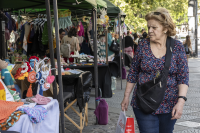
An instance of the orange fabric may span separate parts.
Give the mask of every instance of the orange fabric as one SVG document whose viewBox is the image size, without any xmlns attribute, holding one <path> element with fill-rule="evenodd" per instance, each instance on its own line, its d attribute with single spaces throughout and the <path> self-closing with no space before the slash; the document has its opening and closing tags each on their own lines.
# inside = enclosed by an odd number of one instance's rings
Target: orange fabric
<svg viewBox="0 0 200 133">
<path fill-rule="evenodd" d="M 27 92 L 26 96 L 28 97 L 32 97 L 33 95 L 32 88 L 32 84 L 30 84 L 30 85 Z"/>
<path fill-rule="evenodd" d="M 13 67 L 10 71 L 10 74 L 12 78 L 14 78 L 12 74 Z"/>
<path fill-rule="evenodd" d="M 0 100 L 0 123 L 1 123 L 5 122 L 8 118 L 17 108 L 18 107 L 23 105 L 25 103 L 21 102 L 16 102 L 6 101 Z"/>
<path fill-rule="evenodd" d="M 28 77 L 28 82 L 33 83 L 35 83 L 37 79 L 36 78 L 36 72 L 34 70 L 31 72 L 29 72 Z"/>
<path fill-rule="evenodd" d="M 22 68 L 19 68 L 16 72 L 16 73 L 14 77 L 16 79 L 17 79 L 22 76 L 23 76 L 23 72 L 21 75 Z"/>
<path fill-rule="evenodd" d="M 5 89 L 1 81 L 0 83 L 0 90 L 4 90 Z"/>
</svg>

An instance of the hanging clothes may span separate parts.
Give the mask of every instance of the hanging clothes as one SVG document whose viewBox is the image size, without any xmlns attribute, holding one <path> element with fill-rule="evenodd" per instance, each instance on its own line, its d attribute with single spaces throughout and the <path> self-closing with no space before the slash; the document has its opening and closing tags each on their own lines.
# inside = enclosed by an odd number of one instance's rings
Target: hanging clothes
<svg viewBox="0 0 200 133">
<path fill-rule="evenodd" d="M 42 44 L 44 45 L 48 45 L 48 31 L 47 22 L 45 22 L 43 31 L 42 36 Z"/>
<path fill-rule="evenodd" d="M 8 21 L 6 24 L 6 28 L 8 29 L 11 34 L 12 30 L 12 20 L 11 15 L 7 12 L 5 12 L 5 14 L 9 20 Z"/>
<path fill-rule="evenodd" d="M 27 41 L 28 39 L 28 37 L 31 29 L 31 25 L 27 23 L 24 25 L 24 31 L 25 29 L 24 34 L 26 38 Z"/>
<path fill-rule="evenodd" d="M 83 53 L 89 55 L 91 55 L 89 44 L 85 41 L 87 40 L 84 40 L 82 44 L 81 51 Z"/>
<path fill-rule="evenodd" d="M 108 38 L 108 56 L 110 56 L 114 54 L 114 52 L 112 51 L 110 51 L 109 47 L 111 46 L 112 42 L 112 35 L 109 33 L 107 34 Z"/>
<path fill-rule="evenodd" d="M 24 38 L 25 29 L 23 24 L 21 27 L 21 28 L 20 41 L 23 42 Z"/>
<path fill-rule="evenodd" d="M 81 21 L 79 22 L 78 31 L 78 36 L 84 36 L 84 28 Z"/>
</svg>

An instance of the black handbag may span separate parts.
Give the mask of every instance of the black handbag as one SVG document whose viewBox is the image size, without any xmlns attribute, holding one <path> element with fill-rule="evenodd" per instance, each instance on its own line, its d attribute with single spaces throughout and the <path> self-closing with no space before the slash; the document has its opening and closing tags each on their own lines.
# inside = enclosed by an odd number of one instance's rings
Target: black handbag
<svg viewBox="0 0 200 133">
<path fill-rule="evenodd" d="M 166 44 L 167 48 L 166 54 L 164 67 L 162 73 L 161 71 L 158 77 L 154 79 L 139 85 L 138 81 L 137 84 L 136 100 L 137 104 L 142 111 L 149 114 L 154 112 L 157 110 L 164 98 L 165 93 L 167 86 L 167 81 L 169 69 L 171 62 L 172 51 L 174 47 L 175 40 L 168 36 Z"/>
<path fill-rule="evenodd" d="M 119 44 L 117 42 L 113 41 L 112 40 L 111 46 L 109 48 L 110 51 L 115 52 L 113 53 L 119 52 L 120 48 L 119 50 Z"/>
</svg>

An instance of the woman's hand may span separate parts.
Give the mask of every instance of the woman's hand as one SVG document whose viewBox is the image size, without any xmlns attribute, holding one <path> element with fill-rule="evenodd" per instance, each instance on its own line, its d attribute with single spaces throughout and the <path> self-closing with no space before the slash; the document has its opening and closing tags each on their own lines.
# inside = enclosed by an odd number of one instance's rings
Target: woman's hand
<svg viewBox="0 0 200 133">
<path fill-rule="evenodd" d="M 185 103 L 184 99 L 179 99 L 178 103 L 175 105 L 172 111 L 172 119 L 171 117 L 172 121 L 174 119 L 180 119 L 182 115 L 184 103 Z"/>
<path fill-rule="evenodd" d="M 125 108 L 125 111 L 127 111 L 129 103 L 129 97 L 127 97 L 125 96 L 121 104 L 121 108 L 123 112 Z"/>
</svg>

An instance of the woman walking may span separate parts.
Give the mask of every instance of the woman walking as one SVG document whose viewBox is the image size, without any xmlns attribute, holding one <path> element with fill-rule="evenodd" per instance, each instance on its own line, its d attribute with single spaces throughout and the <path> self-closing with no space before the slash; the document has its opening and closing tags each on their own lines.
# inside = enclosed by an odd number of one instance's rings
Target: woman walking
<svg viewBox="0 0 200 133">
<path fill-rule="evenodd" d="M 134 87 L 134 89 L 131 104 L 134 113 L 139 127 L 140 133 L 173 133 L 175 123 L 177 119 L 181 118 L 185 101 L 187 100 L 186 95 L 188 89 L 189 75 L 188 65 L 184 47 L 180 41 L 174 40 L 173 48 L 166 47 L 166 42 L 170 36 L 176 35 L 175 25 L 170 15 L 168 10 L 164 8 L 159 8 L 149 13 L 145 17 L 147 22 L 149 38 L 143 40 L 139 43 L 134 56 L 129 72 L 127 79 L 127 83 L 123 101 L 122 100 L 121 106 L 122 110 L 127 110 L 129 103 L 129 97 Z M 157 97 L 161 97 L 162 101 L 158 108 L 152 113 L 145 113 L 144 108 L 142 111 L 142 107 L 137 101 L 137 83 L 140 85 L 146 83 L 146 82 L 155 80 L 157 76 L 160 73 L 164 71 L 165 61 L 167 51 L 171 51 L 171 62 L 169 67 L 169 71 L 162 76 L 166 76 L 166 86 L 164 90 L 164 96 L 157 95 Z M 161 84 L 158 86 L 162 86 Z M 154 93 L 151 95 L 155 95 Z"/>
<path fill-rule="evenodd" d="M 191 43 L 190 36 L 188 35 L 187 34 L 186 39 L 183 43 L 184 45 L 187 58 L 187 63 L 190 55 L 190 51 L 192 55 L 193 53 Z"/>
</svg>

